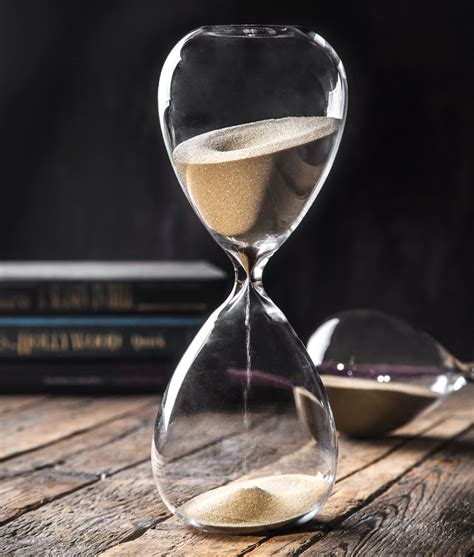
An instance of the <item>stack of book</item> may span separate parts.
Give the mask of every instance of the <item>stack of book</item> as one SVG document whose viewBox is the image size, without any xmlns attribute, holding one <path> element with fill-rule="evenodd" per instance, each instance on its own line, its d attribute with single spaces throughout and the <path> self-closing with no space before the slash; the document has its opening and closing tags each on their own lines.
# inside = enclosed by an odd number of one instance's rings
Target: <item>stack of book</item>
<svg viewBox="0 0 474 557">
<path fill-rule="evenodd" d="M 227 285 L 226 274 L 210 264 L 198 262 L 6 262 L 0 264 L 0 392 L 124 392 L 162 389 L 188 345 L 209 314 L 224 298 Z"/>
</svg>

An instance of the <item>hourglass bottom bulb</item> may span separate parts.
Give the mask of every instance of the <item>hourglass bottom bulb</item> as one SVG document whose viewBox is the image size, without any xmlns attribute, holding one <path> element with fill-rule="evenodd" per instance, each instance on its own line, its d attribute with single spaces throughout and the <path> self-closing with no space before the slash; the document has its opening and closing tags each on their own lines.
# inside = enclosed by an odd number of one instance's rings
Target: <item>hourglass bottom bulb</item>
<svg viewBox="0 0 474 557">
<path fill-rule="evenodd" d="M 210 531 L 223 531 L 239 533 L 279 528 L 290 524 L 301 523 L 311 519 L 319 510 L 327 498 L 332 485 L 319 473 L 314 476 L 303 474 L 285 474 L 262 477 L 234 483 L 211 490 L 195 497 L 176 510 L 188 524 Z"/>
</svg>

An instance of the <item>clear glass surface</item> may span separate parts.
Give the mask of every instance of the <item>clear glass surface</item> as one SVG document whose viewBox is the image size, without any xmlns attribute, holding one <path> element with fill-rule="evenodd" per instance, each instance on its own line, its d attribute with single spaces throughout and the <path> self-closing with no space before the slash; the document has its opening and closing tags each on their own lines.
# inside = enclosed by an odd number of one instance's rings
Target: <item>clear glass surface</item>
<svg viewBox="0 0 474 557">
<path fill-rule="evenodd" d="M 186 197 L 211 235 L 229 256 L 235 268 L 235 285 L 228 299 L 210 317 L 183 356 L 164 395 L 157 418 L 152 445 L 153 472 L 161 497 L 169 509 L 188 524 L 208 531 L 249 532 L 302 523 L 316 515 L 331 493 L 336 472 L 337 450 L 334 422 L 325 389 L 305 348 L 285 318 L 263 290 L 262 273 L 269 258 L 291 234 L 314 201 L 330 170 L 340 141 L 346 114 L 346 81 L 342 64 L 332 48 L 317 34 L 292 27 L 235 25 L 200 28 L 184 37 L 169 54 L 162 71 L 158 90 L 160 122 L 170 159 Z"/>
<path fill-rule="evenodd" d="M 361 437 L 382 435 L 407 423 L 422 411 L 432 406 L 445 396 L 461 388 L 474 377 L 474 364 L 461 363 L 427 333 L 414 329 L 406 323 L 381 312 L 361 309 L 343 312 L 333 316 L 319 326 L 308 341 L 308 350 L 320 374 L 328 392 L 338 430 L 349 435 Z"/>
</svg>

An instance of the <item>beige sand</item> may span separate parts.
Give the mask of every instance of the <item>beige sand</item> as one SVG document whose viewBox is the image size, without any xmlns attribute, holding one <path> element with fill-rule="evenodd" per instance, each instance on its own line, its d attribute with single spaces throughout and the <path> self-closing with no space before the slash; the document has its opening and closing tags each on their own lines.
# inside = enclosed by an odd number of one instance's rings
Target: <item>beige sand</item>
<svg viewBox="0 0 474 557">
<path fill-rule="evenodd" d="M 328 496 L 330 485 L 320 474 L 313 476 L 302 474 L 285 474 L 265 477 L 234 483 L 211 490 L 192 499 L 178 509 L 179 514 L 192 524 L 207 528 L 247 532 L 280 527 L 294 522 L 308 513 L 319 509 Z"/>
<path fill-rule="evenodd" d="M 376 380 L 334 376 L 330 375 L 320 375 L 326 389 L 334 415 L 337 429 L 343 433 L 358 437 L 367 437 L 381 435 L 408 423 L 413 417 L 435 401 L 439 395 L 428 388 L 412 385 L 393 382 L 381 383 Z"/>
<path fill-rule="evenodd" d="M 279 234 L 286 231 L 296 219 L 322 173 L 329 149 L 320 142 L 326 137 L 332 141 L 340 123 L 338 119 L 323 117 L 289 117 L 279 119 L 267 120 L 211 131 L 192 138 L 178 145 L 173 152 L 173 158 L 178 168 L 180 176 L 202 218 L 213 231 L 224 236 L 251 241 L 264 234 Z"/>
</svg>

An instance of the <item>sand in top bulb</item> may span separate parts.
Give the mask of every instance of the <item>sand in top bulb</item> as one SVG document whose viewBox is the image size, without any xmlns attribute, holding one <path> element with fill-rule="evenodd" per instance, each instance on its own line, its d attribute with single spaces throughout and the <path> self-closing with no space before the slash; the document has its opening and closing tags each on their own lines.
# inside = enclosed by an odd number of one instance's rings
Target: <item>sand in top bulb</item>
<svg viewBox="0 0 474 557">
<path fill-rule="evenodd" d="M 265 235 L 276 235 L 286 232 L 298 216 L 321 175 L 333 144 L 340 120 L 327 117 L 288 117 L 279 119 L 264 120 L 211 131 L 194 137 L 179 144 L 174 150 L 172 155 L 180 176 L 201 216 L 212 231 L 227 237 L 234 237 L 246 242 L 251 242 Z"/>
</svg>

